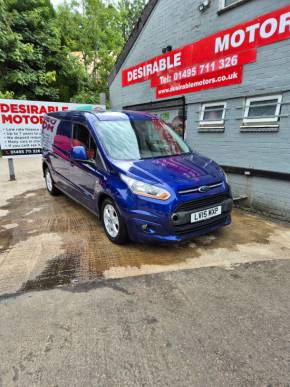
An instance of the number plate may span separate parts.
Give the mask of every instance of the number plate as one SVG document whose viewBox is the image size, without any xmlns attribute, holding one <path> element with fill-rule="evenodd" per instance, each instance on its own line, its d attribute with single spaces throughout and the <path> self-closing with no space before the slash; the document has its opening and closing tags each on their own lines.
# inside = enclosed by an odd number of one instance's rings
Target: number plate
<svg viewBox="0 0 290 387">
<path fill-rule="evenodd" d="M 222 212 L 222 206 L 219 206 L 196 212 L 191 214 L 191 223 L 197 222 L 209 219 L 216 216 L 220 215 Z"/>
</svg>

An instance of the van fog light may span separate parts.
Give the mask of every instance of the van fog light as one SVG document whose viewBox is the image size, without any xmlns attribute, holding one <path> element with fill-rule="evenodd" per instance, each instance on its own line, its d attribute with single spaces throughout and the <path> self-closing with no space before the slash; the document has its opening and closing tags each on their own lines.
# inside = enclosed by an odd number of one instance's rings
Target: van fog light
<svg viewBox="0 0 290 387">
<path fill-rule="evenodd" d="M 155 227 L 151 227 L 153 226 L 147 224 L 143 224 L 141 227 L 143 232 L 147 234 L 155 234 L 156 232 L 154 228 Z"/>
<path fill-rule="evenodd" d="M 173 221 L 177 221 L 179 218 L 177 214 L 173 214 L 172 217 L 171 217 Z"/>
</svg>

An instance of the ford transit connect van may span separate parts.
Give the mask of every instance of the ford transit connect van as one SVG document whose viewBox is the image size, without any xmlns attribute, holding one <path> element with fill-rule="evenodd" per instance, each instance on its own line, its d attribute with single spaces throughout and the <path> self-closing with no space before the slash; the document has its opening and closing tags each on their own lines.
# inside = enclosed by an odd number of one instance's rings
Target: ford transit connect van
<svg viewBox="0 0 290 387">
<path fill-rule="evenodd" d="M 129 239 L 140 242 L 154 241 L 161 242 L 178 242 L 208 233 L 231 222 L 232 197 L 225 173 L 215 162 L 190 149 L 180 136 L 156 116 L 145 113 L 128 111 L 116 112 L 68 111 L 47 114 L 44 119 L 42 133 L 43 155 L 43 172 L 49 194 L 54 195 L 61 191 L 101 218 L 106 236 L 113 242 L 120 244 L 124 243 Z"/>
</svg>

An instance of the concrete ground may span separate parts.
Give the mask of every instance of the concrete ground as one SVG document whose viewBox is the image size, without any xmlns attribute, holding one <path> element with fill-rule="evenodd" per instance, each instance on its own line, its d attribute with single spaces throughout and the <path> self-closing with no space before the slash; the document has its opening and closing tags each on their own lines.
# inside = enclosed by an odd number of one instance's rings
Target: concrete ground
<svg viewBox="0 0 290 387">
<path fill-rule="evenodd" d="M 40 158 L 15 160 L 16 182 L 8 182 L 7 160 L 0 161 L 0 386 L 227 386 L 290 386 L 290 225 L 278 223 L 236 210 L 233 215 L 233 224 L 211 235 L 196 239 L 186 244 L 167 247 L 137 245 L 115 246 L 107 240 L 98 221 L 85 210 L 63 195 L 54 198 L 46 193 L 40 169 Z"/>
</svg>

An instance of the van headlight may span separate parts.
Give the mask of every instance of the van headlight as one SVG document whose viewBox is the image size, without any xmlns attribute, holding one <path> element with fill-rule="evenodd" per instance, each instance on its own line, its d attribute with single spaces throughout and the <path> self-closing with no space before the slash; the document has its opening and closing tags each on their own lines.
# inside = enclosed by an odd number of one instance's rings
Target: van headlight
<svg viewBox="0 0 290 387">
<path fill-rule="evenodd" d="M 229 184 L 228 177 L 226 173 L 224 173 L 226 183 Z"/>
<path fill-rule="evenodd" d="M 224 178 L 226 183 L 229 184 L 228 179 L 228 177 L 224 170 L 221 168 L 222 174 L 223 172 Z"/>
<path fill-rule="evenodd" d="M 126 183 L 128 187 L 134 194 L 151 198 L 159 200 L 166 200 L 170 198 L 170 193 L 166 190 L 162 188 L 149 184 L 143 182 L 129 177 L 125 175 L 121 174 L 120 175 L 121 179 Z"/>
</svg>

